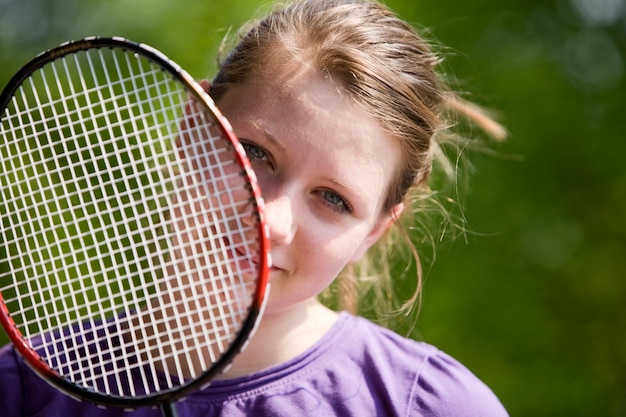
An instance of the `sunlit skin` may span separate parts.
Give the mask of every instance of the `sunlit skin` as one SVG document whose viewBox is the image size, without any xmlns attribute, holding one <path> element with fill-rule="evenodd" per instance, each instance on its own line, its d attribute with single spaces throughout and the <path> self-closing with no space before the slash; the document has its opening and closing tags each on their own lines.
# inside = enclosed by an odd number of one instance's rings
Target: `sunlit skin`
<svg viewBox="0 0 626 417">
<path fill-rule="evenodd" d="M 402 209 L 402 204 L 383 214 L 381 209 L 390 184 L 400 162 L 400 147 L 364 112 L 327 78 L 304 65 L 258 75 L 246 84 L 231 88 L 217 103 L 245 147 L 259 180 L 265 203 L 272 248 L 271 290 L 267 307 L 259 328 L 248 349 L 236 358 L 232 368 L 223 378 L 244 375 L 287 360 L 302 352 L 319 340 L 337 319 L 337 314 L 318 303 L 316 296 L 329 285 L 346 265 L 359 259 L 365 252 L 391 225 Z"/>
</svg>

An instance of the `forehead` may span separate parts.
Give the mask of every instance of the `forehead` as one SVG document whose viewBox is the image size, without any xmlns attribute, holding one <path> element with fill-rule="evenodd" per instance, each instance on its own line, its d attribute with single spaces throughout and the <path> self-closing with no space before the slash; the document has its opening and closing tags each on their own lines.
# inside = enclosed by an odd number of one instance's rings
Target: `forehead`
<svg viewBox="0 0 626 417">
<path fill-rule="evenodd" d="M 233 124 L 237 135 L 244 136 L 261 133 L 287 150 L 291 161 L 296 161 L 304 169 L 355 190 L 370 201 L 374 200 L 377 210 L 386 196 L 392 179 L 400 164 L 399 144 L 370 116 L 328 78 L 307 67 L 291 68 L 284 70 L 261 74 L 250 79 L 246 84 L 233 87 L 219 100 L 218 105 Z"/>
</svg>

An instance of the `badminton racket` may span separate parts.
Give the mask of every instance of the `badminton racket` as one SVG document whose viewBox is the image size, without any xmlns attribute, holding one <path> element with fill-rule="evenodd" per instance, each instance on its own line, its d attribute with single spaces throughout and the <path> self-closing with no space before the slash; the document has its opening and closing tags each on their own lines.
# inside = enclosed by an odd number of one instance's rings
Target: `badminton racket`
<svg viewBox="0 0 626 417">
<path fill-rule="evenodd" d="M 260 191 L 246 155 L 228 123 L 202 87 L 175 63 L 153 48 L 120 38 L 85 38 L 42 53 L 22 68 L 10 81 L 0 96 L 0 321 L 18 352 L 41 377 L 71 396 L 105 406 L 132 408 L 147 406 L 160 407 L 166 417 L 175 415 L 175 402 L 210 383 L 245 346 L 260 318 L 268 288 L 269 246 Z"/>
</svg>

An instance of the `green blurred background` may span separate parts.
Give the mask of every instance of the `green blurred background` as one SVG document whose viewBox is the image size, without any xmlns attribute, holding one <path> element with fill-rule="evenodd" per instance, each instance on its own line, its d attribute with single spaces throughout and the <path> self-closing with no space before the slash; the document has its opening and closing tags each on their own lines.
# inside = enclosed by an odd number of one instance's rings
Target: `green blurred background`
<svg viewBox="0 0 626 417">
<path fill-rule="evenodd" d="M 428 272 L 418 330 L 422 338 L 455 356 L 492 387 L 513 416 L 626 416 L 626 166 L 626 0 L 387 0 L 387 4 L 407 20 L 428 29 L 437 40 L 448 47 L 446 65 L 472 99 L 497 111 L 510 133 L 509 142 L 495 146 L 496 156 L 478 155 L 474 160 L 475 173 L 463 204 L 470 231 L 464 238 L 440 244 L 436 263 Z M 0 0 L 0 87 L 6 84 L 13 73 L 35 54 L 64 41 L 91 35 L 119 35 L 157 47 L 199 79 L 213 73 L 215 55 L 221 38 L 249 18 L 261 5 L 258 0 Z M 2 333 L 0 344 L 7 342 Z"/>
</svg>

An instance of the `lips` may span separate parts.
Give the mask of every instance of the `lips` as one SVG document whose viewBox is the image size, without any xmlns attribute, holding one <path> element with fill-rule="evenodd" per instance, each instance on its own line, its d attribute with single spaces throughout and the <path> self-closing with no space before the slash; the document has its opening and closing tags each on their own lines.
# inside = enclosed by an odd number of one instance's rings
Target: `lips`
<svg viewBox="0 0 626 417">
<path fill-rule="evenodd" d="M 256 274 L 258 270 L 258 255 L 256 260 L 245 251 L 245 246 L 242 244 L 234 244 L 227 236 L 223 236 L 222 239 L 225 248 L 229 258 L 233 261 L 236 270 L 243 273 L 245 275 L 249 275 L 251 271 Z"/>
<path fill-rule="evenodd" d="M 244 242 L 238 242 L 234 239 L 238 236 L 228 236 L 222 233 L 221 240 L 228 256 L 236 266 L 237 270 L 244 273 L 247 276 L 253 273 L 255 280 L 260 268 L 262 254 L 258 252 L 258 245 L 255 241 L 248 244 L 247 249 Z M 269 258 L 267 263 L 268 263 L 270 272 L 282 272 L 287 271 L 283 268 L 274 264 Z M 216 230 L 211 226 L 211 231 L 217 235 Z"/>
</svg>

